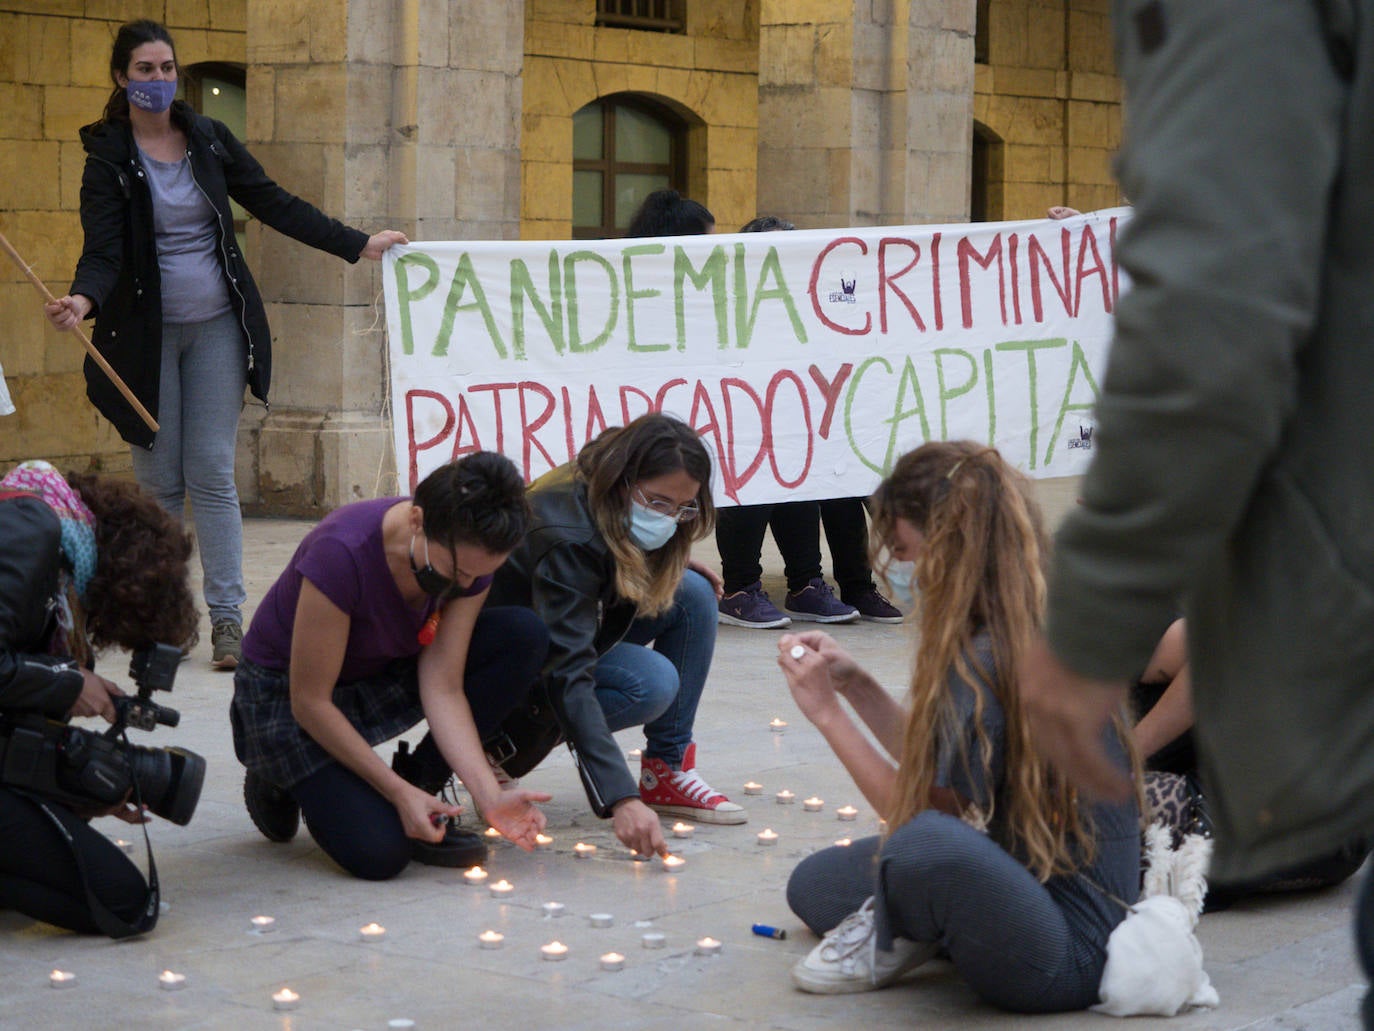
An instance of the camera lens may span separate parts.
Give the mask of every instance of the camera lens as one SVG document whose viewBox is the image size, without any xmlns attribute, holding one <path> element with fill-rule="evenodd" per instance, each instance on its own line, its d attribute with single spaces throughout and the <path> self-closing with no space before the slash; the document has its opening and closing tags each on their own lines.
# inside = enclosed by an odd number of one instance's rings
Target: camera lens
<svg viewBox="0 0 1374 1031">
<path fill-rule="evenodd" d="M 155 814 L 183 827 L 191 821 L 201 793 L 206 767 L 205 759 L 196 753 L 176 747 L 159 749 L 131 746 L 133 765 L 133 776 L 143 803 Z"/>
</svg>

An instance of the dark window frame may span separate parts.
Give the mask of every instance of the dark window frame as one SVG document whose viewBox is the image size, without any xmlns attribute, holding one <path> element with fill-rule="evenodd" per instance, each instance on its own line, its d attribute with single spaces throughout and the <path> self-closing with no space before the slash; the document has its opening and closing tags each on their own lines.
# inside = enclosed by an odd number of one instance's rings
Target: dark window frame
<svg viewBox="0 0 1374 1031">
<path fill-rule="evenodd" d="M 637 94 L 616 93 L 598 99 L 585 106 L 599 105 L 602 113 L 602 156 L 598 159 L 573 159 L 573 171 L 597 171 L 602 176 L 602 222 L 595 226 L 572 226 L 573 239 L 618 239 L 624 231 L 616 226 L 615 181 L 619 174 L 667 175 L 669 187 L 680 191 L 686 190 L 687 124 L 667 106 Z M 631 108 L 649 116 L 669 130 L 670 150 L 668 163 L 620 162 L 615 161 L 616 110 L 620 107 Z"/>
<path fill-rule="evenodd" d="M 686 0 L 597 0 L 595 26 L 679 34 L 684 33 L 686 26 Z"/>
</svg>

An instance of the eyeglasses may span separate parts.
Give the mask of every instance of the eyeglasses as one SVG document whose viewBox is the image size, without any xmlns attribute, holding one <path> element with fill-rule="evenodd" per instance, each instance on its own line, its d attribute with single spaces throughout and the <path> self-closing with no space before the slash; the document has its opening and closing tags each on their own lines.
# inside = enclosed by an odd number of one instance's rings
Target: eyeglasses
<svg viewBox="0 0 1374 1031">
<path fill-rule="evenodd" d="M 678 524 L 690 522 L 698 517 L 700 510 L 696 502 L 689 502 L 683 505 L 676 505 L 668 499 L 647 497 L 640 488 L 636 487 L 632 496 L 636 502 L 656 513 L 673 519 Z"/>
</svg>

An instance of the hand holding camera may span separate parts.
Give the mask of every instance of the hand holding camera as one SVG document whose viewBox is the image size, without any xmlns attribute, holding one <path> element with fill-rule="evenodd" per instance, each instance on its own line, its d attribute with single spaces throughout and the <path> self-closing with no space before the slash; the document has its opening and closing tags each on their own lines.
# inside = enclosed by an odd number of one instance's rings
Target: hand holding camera
<svg viewBox="0 0 1374 1031">
<path fill-rule="evenodd" d="M 83 717 L 100 716 L 110 723 L 114 722 L 117 716 L 116 698 L 124 697 L 124 692 L 111 682 L 89 670 L 82 668 L 83 689 L 70 710 L 69 717 Z"/>
</svg>

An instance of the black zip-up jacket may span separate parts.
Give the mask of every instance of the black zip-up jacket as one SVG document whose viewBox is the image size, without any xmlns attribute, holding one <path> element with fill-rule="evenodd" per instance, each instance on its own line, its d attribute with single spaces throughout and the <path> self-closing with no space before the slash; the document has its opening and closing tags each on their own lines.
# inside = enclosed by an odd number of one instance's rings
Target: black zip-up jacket
<svg viewBox="0 0 1374 1031">
<path fill-rule="evenodd" d="M 60 572 L 65 561 L 60 549 L 60 522 L 50 507 L 35 495 L 0 499 L 0 711 L 37 713 L 62 721 L 82 691 L 83 677 L 74 660 L 44 653 L 55 625 Z"/>
<path fill-rule="evenodd" d="M 614 561 L 590 514 L 585 484 L 577 479 L 571 462 L 538 478 L 527 494 L 534 515 L 530 530 L 495 575 L 487 605 L 521 605 L 535 610 L 547 625 L 550 641 L 541 683 L 565 738 L 571 745 L 592 810 L 600 817 L 608 817 L 615 802 L 628 797 L 639 798 L 638 784 L 610 730 L 595 694 L 595 667 L 599 656 L 623 638 L 636 614 L 635 606 L 616 594 Z"/>
<path fill-rule="evenodd" d="M 157 418 L 162 330 L 160 281 L 151 192 L 128 124 L 100 121 L 79 131 L 87 155 L 80 195 L 80 213 L 86 242 L 69 293 L 85 295 L 93 302 L 94 343 L 143 405 Z M 271 372 L 271 337 L 262 300 L 234 237 L 230 197 L 263 223 L 290 237 L 355 263 L 369 237 L 337 221 L 277 185 L 224 124 L 196 113 L 179 100 L 172 107 L 172 119 L 185 133 L 193 178 L 217 213 L 218 256 L 233 307 L 243 331 L 248 382 L 254 396 L 266 404 Z M 89 399 L 130 444 L 151 448 L 154 435 L 89 356 L 84 366 Z"/>
</svg>

